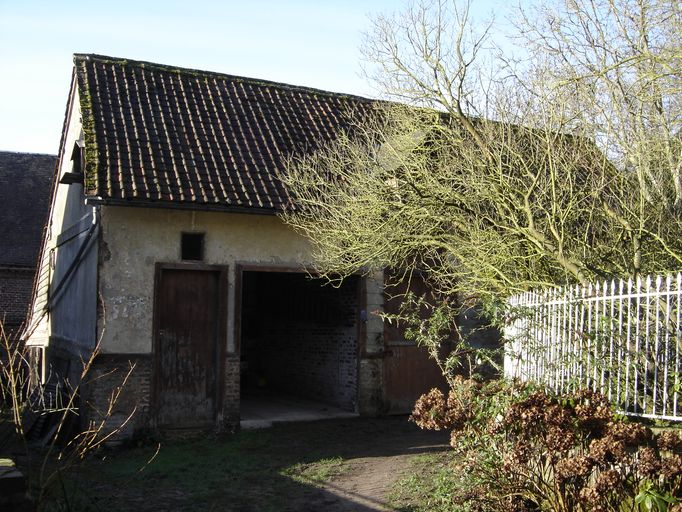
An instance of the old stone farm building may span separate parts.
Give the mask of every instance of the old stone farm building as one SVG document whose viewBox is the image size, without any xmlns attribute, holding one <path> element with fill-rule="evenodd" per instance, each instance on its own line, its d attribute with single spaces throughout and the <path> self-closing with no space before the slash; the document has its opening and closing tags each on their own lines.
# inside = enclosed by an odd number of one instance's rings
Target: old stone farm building
<svg viewBox="0 0 682 512">
<path fill-rule="evenodd" d="M 48 224 L 27 337 L 46 381 L 78 380 L 82 362 L 99 340 L 100 352 L 80 398 L 90 412 L 100 410 L 130 364 L 135 368 L 114 414 L 121 421 L 134 406 L 137 410 L 129 429 L 174 427 L 211 428 L 239 422 L 241 406 L 254 392 L 289 393 L 362 415 L 408 411 L 416 397 L 438 381 L 438 372 L 422 351 L 397 335 L 386 335 L 381 320 L 371 312 L 383 308 L 382 277 L 349 279 L 336 289 L 309 278 L 306 272 L 311 260 L 309 243 L 275 216 L 291 199 L 277 177 L 289 156 L 313 150 L 347 127 L 348 115 L 373 109 L 373 100 L 306 88 L 227 75 L 93 55 L 76 55 Z"/>
</svg>

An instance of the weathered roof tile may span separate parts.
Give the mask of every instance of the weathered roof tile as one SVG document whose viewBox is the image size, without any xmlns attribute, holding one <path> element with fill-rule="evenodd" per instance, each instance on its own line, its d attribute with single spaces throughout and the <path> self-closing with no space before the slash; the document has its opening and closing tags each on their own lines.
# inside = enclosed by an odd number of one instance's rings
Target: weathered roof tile
<svg viewBox="0 0 682 512">
<path fill-rule="evenodd" d="M 351 115 L 365 116 L 376 102 L 369 99 L 283 84 L 196 70 L 172 68 L 156 64 L 92 55 L 76 54 L 74 60 L 84 126 L 86 132 L 86 175 L 87 193 L 108 200 L 129 200 L 131 204 L 153 201 L 164 201 L 216 205 L 228 208 L 247 207 L 276 211 L 289 202 L 289 196 L 276 176 L 290 156 L 314 150 L 350 127 Z"/>
</svg>

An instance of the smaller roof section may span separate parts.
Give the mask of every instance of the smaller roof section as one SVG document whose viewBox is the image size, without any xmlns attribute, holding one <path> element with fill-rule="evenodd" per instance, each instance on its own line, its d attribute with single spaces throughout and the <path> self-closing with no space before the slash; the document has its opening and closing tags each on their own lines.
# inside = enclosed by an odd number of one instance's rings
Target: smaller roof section
<svg viewBox="0 0 682 512">
<path fill-rule="evenodd" d="M 76 85 L 78 89 L 85 141 L 85 177 L 86 194 L 113 204 L 155 203 L 160 206 L 186 205 L 193 208 L 244 209 L 276 212 L 290 202 L 289 195 L 275 175 L 283 170 L 289 157 L 313 151 L 351 127 L 353 116 L 365 117 L 377 103 L 366 98 L 256 79 L 97 55 L 76 54 L 74 58 Z"/>
<path fill-rule="evenodd" d="M 42 234 L 48 214 L 52 179 L 54 175 L 57 157 L 53 155 L 24 153 L 0 151 L 0 267 L 34 267 L 40 250 Z"/>
</svg>

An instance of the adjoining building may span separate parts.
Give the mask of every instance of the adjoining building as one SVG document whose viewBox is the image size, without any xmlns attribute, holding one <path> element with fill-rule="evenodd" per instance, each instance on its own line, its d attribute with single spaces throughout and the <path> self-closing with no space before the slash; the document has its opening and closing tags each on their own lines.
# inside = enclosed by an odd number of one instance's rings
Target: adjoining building
<svg viewBox="0 0 682 512">
<path fill-rule="evenodd" d="M 0 319 L 8 336 L 14 336 L 24 324 L 29 306 L 36 266 L 41 245 L 42 236 L 49 210 L 51 183 L 54 175 L 57 158 L 53 155 L 0 151 Z"/>
</svg>

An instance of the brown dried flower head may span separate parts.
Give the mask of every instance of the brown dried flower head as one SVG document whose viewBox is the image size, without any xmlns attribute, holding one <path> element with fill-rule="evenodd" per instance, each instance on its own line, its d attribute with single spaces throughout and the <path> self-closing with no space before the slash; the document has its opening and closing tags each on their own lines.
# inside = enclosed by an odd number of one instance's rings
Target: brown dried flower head
<svg viewBox="0 0 682 512">
<path fill-rule="evenodd" d="M 434 388 L 426 394 L 422 395 L 418 400 L 411 416 L 410 420 L 416 423 L 421 429 L 438 430 L 451 427 L 448 418 L 445 397 L 439 389 Z"/>
<path fill-rule="evenodd" d="M 682 476 L 682 456 L 677 454 L 667 457 L 666 457 L 661 460 L 660 473 L 664 478 L 670 480 Z"/>
<path fill-rule="evenodd" d="M 590 444 L 589 449 L 589 455 L 600 464 L 603 465 L 622 461 L 627 455 L 627 451 L 624 442 L 611 436 L 607 436 L 602 438 L 593 440 Z"/>
<path fill-rule="evenodd" d="M 679 453 L 682 452 L 682 435 L 680 432 L 667 430 L 660 433 L 656 438 L 657 444 L 660 450 L 664 450 L 675 453 Z"/>
<path fill-rule="evenodd" d="M 581 489 L 579 493 L 580 499 L 586 504 L 595 505 L 599 503 L 602 499 L 598 492 L 592 487 L 586 486 Z"/>
<path fill-rule="evenodd" d="M 610 493 L 617 491 L 622 481 L 620 473 L 615 469 L 611 469 L 599 474 L 594 485 L 595 489 L 600 496 L 605 496 Z"/>
<path fill-rule="evenodd" d="M 516 444 L 511 451 L 506 454 L 505 461 L 506 467 L 511 468 L 515 466 L 527 464 L 532 454 L 532 445 L 527 442 L 523 441 Z"/>
<path fill-rule="evenodd" d="M 652 430 L 638 423 L 631 423 L 623 421 L 612 421 L 608 423 L 607 430 L 610 436 L 624 442 L 626 446 L 634 447 L 645 443 L 652 438 Z"/>
<path fill-rule="evenodd" d="M 661 470 L 661 461 L 654 449 L 647 447 L 643 447 L 638 450 L 637 455 L 637 468 L 640 474 L 644 476 L 649 477 L 656 475 Z"/>
<path fill-rule="evenodd" d="M 553 404 L 546 408 L 544 415 L 544 420 L 547 425 L 554 426 L 564 426 L 570 424 L 573 416 L 570 410 L 566 407 L 557 404 Z"/>
<path fill-rule="evenodd" d="M 545 442 L 547 446 L 551 451 L 564 453 L 570 451 L 574 446 L 574 438 L 572 432 L 568 429 L 556 426 L 550 427 L 545 437 Z"/>
<path fill-rule="evenodd" d="M 561 481 L 565 481 L 576 477 L 580 478 L 588 476 L 591 472 L 594 466 L 594 462 L 590 457 L 579 455 L 581 456 L 577 456 L 559 460 L 556 465 L 556 476 Z"/>
</svg>

